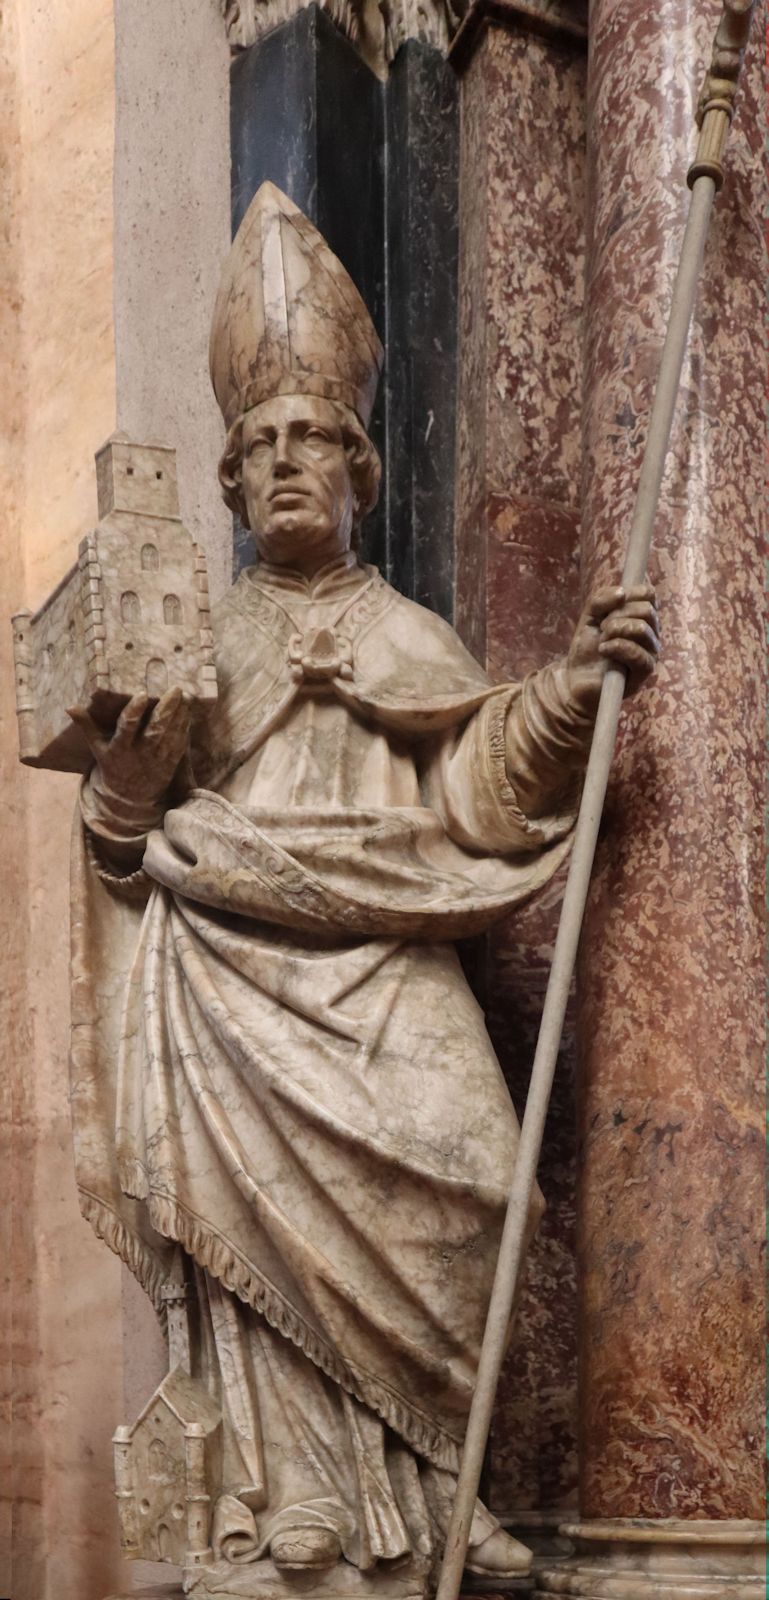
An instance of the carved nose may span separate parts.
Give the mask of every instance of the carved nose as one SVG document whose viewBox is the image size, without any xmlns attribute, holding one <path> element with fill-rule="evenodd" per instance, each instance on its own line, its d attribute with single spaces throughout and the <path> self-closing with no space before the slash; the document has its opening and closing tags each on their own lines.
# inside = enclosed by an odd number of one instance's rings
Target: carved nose
<svg viewBox="0 0 769 1600">
<path fill-rule="evenodd" d="M 277 435 L 273 465 L 273 472 L 276 477 L 282 478 L 294 474 L 298 469 L 291 452 L 288 439 L 284 436 Z"/>
</svg>

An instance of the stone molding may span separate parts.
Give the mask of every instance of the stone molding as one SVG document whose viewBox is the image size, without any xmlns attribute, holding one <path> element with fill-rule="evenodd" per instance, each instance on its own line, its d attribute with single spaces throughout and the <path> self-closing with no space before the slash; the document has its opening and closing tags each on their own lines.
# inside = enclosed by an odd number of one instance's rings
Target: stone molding
<svg viewBox="0 0 769 1600">
<path fill-rule="evenodd" d="M 222 0 L 225 27 L 231 51 L 237 55 L 311 4 L 317 4 L 356 48 L 367 63 L 380 77 L 384 77 L 400 46 L 408 39 L 416 39 L 446 54 L 459 22 L 449 0 Z"/>
<path fill-rule="evenodd" d="M 537 1576 L 536 1600 L 557 1600 L 564 1595 L 584 1600 L 676 1600 L 721 1600 L 727 1593 L 731 1600 L 762 1600 L 766 1592 L 766 1559 L 767 1533 L 764 1523 L 745 1520 L 705 1521 L 619 1519 L 561 1524 L 561 1534 L 573 1542 L 574 1554 L 557 1567 L 543 1568 Z"/>
</svg>

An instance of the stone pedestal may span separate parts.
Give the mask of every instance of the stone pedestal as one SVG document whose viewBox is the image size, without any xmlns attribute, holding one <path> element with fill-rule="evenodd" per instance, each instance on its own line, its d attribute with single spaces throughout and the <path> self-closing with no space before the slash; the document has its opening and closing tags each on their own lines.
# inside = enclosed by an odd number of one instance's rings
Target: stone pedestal
<svg viewBox="0 0 769 1600">
<path fill-rule="evenodd" d="M 574 1540 L 577 1552 L 567 1566 L 541 1573 L 538 1594 L 545 1600 L 565 1595 L 587 1600 L 677 1600 L 760 1600 L 766 1593 L 766 1536 L 763 1524 L 747 1521 L 695 1522 L 618 1519 L 607 1522 L 590 1522 L 564 1526 L 563 1532 Z"/>
<path fill-rule="evenodd" d="M 763 550 L 766 358 L 760 337 L 765 283 L 762 40 L 758 25 L 742 82 L 724 189 L 715 208 L 650 567 L 662 610 L 663 656 L 656 684 L 625 709 L 580 954 L 580 1513 L 577 1556 L 549 1592 L 599 1596 L 754 1594 L 758 1580 L 756 1524 L 763 1516 L 763 934 Z M 641 8 L 632 0 L 597 0 L 592 9 L 589 96 L 590 228 L 586 321 L 584 566 L 586 582 L 619 577 L 688 199 L 684 178 L 694 139 L 693 112 L 721 5 L 665 0 Z M 685 1573 L 708 1562 L 687 1589 Z"/>
</svg>

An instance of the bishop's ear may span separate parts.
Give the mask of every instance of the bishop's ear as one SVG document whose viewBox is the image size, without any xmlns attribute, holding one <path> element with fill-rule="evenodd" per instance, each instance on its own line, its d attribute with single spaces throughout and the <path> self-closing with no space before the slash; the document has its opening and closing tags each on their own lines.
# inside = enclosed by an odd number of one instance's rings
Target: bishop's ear
<svg viewBox="0 0 769 1600">
<path fill-rule="evenodd" d="M 381 477 L 381 462 L 377 450 L 361 426 L 344 429 L 344 444 L 356 505 L 356 523 L 364 519 L 377 503 Z"/>
<path fill-rule="evenodd" d="M 232 425 L 228 431 L 224 450 L 218 466 L 218 475 L 224 500 L 229 509 L 238 516 L 244 528 L 249 526 L 242 485 L 243 441 L 243 427 L 245 418 L 242 414 Z"/>
</svg>

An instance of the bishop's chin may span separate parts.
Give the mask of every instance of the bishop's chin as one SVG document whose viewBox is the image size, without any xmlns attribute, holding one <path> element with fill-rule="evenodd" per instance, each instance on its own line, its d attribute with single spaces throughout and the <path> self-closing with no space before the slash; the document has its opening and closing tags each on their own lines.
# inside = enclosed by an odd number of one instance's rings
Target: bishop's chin
<svg viewBox="0 0 769 1600">
<path fill-rule="evenodd" d="M 321 549 L 328 541 L 328 529 L 308 522 L 306 515 L 299 508 L 295 511 L 287 511 L 278 517 L 271 518 L 269 526 L 260 531 L 256 537 L 257 548 L 261 557 L 277 565 L 302 565 L 303 560 L 313 551 Z"/>
</svg>

